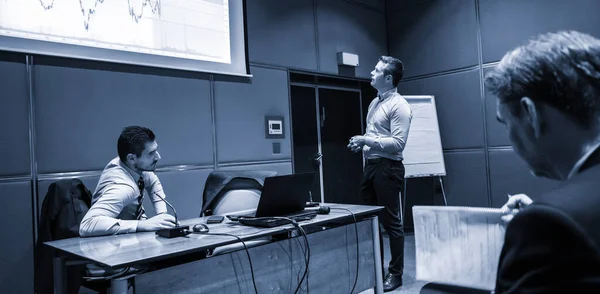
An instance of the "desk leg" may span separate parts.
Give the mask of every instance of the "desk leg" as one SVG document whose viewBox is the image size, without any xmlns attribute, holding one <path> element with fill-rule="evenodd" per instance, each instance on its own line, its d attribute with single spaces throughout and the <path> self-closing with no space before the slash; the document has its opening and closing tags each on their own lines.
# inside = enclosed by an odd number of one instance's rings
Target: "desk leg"
<svg viewBox="0 0 600 294">
<path fill-rule="evenodd" d="M 112 279 L 111 282 L 111 289 L 110 293 L 113 294 L 128 294 L 128 280 L 126 279 Z"/>
<path fill-rule="evenodd" d="M 375 271 L 375 278 L 376 282 L 375 293 L 379 294 L 383 293 L 383 279 L 382 266 L 380 265 L 381 261 L 381 256 L 382 252 L 380 250 L 379 226 L 378 217 L 376 216 L 372 218 L 372 224 L 374 247 Z"/>
<path fill-rule="evenodd" d="M 54 294 L 66 294 L 67 281 L 66 276 L 66 265 L 64 257 L 55 257 L 53 260 L 53 268 L 54 290 Z"/>
</svg>

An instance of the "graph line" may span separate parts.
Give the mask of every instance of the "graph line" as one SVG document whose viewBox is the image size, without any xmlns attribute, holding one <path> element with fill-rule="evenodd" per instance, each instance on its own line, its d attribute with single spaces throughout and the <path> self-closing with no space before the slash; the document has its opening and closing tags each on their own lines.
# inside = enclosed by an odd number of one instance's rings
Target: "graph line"
<svg viewBox="0 0 600 294">
<path fill-rule="evenodd" d="M 131 0 L 128 0 L 128 12 L 132 19 L 137 23 L 139 23 L 139 20 L 143 17 L 144 13 L 144 7 L 149 6 L 153 14 L 160 17 L 160 0 L 142 0 L 142 6 L 139 12 L 136 12 L 134 7 L 131 3 Z M 84 7 L 83 0 L 79 0 L 82 16 L 85 18 L 83 19 L 85 31 L 89 30 L 90 23 L 92 17 L 96 12 L 98 5 L 104 3 L 104 0 L 95 0 L 93 6 L 89 8 Z M 47 11 L 52 9 L 54 6 L 55 0 L 46 1 L 42 0 L 38 0 L 43 9 Z"/>
<path fill-rule="evenodd" d="M 128 0 L 129 10 L 129 12 L 133 19 L 138 23 L 140 18 L 141 19 L 143 15 L 144 7 L 149 6 L 151 9 L 152 13 L 160 17 L 160 0 L 145 0 L 142 2 L 142 6 L 141 10 L 139 14 L 136 14 L 132 5 L 131 4 L 131 0 Z"/>
</svg>

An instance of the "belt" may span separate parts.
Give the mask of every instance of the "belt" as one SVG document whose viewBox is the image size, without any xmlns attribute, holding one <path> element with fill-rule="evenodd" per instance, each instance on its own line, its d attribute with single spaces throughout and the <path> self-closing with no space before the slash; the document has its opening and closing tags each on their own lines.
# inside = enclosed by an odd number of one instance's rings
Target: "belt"
<svg viewBox="0 0 600 294">
<path fill-rule="evenodd" d="M 390 158 L 377 157 L 379 158 L 365 158 L 366 164 L 375 164 L 385 162 L 401 162 L 401 161 L 389 159 Z"/>
</svg>

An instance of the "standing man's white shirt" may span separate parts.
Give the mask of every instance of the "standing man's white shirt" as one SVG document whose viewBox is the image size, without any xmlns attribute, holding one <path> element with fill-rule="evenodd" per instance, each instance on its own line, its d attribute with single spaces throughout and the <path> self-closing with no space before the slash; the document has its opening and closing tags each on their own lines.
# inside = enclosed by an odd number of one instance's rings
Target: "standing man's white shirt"
<svg viewBox="0 0 600 294">
<path fill-rule="evenodd" d="M 161 184 L 157 176 L 152 172 L 143 172 L 139 174 L 122 163 L 118 156 L 107 164 L 103 171 L 93 195 L 91 207 L 81 222 L 79 232 L 81 237 L 100 235 L 105 235 L 137 232 L 139 220 L 136 219 L 136 213 L 139 206 L 139 195 L 145 196 L 145 192 L 149 192 L 151 200 L 154 206 L 157 215 L 167 212 L 166 204 L 159 197 L 166 198 Z M 145 191 L 140 191 L 138 187 L 137 182 L 141 175 L 145 185 Z M 140 220 L 147 219 L 144 214 Z"/>
<path fill-rule="evenodd" d="M 369 106 L 366 122 L 365 145 L 363 148 L 363 154 L 365 158 L 387 158 L 392 160 L 403 161 L 403 153 L 408 137 L 412 116 L 412 111 L 408 102 L 398 93 L 396 87 L 386 92 L 385 92 L 371 102 Z"/>
</svg>

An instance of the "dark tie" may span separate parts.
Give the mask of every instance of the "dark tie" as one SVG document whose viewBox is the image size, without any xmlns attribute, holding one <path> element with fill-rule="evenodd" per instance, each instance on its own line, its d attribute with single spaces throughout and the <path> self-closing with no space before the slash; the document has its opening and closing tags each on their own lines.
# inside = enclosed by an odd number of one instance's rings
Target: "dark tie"
<svg viewBox="0 0 600 294">
<path fill-rule="evenodd" d="M 136 219 L 139 220 L 141 219 L 145 211 L 144 212 L 143 203 L 143 193 L 145 186 L 145 185 L 144 181 L 142 177 L 140 177 L 137 183 L 140 193 L 140 194 L 138 197 L 138 208 L 136 214 Z"/>
</svg>

